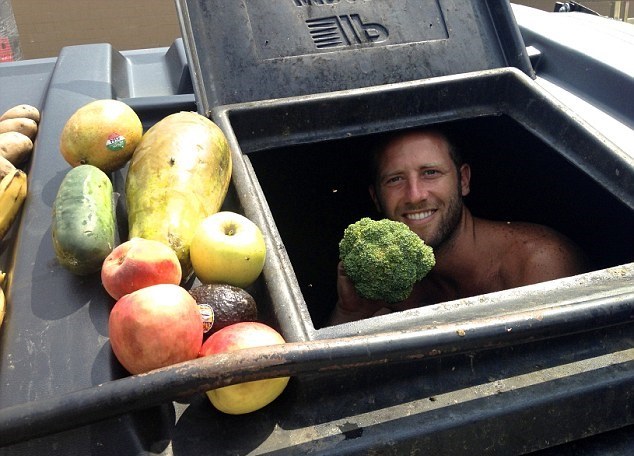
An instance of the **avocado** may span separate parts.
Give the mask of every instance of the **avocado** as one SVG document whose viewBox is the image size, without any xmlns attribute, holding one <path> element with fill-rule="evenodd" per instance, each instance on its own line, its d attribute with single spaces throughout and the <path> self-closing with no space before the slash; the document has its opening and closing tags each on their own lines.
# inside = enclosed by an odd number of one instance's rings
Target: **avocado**
<svg viewBox="0 0 634 456">
<path fill-rule="evenodd" d="M 245 290 L 241 288 L 226 284 L 204 284 L 192 288 L 189 292 L 196 301 L 198 305 L 208 305 L 213 311 L 213 324 L 211 329 L 208 334 L 212 333 L 232 324 L 244 321 L 257 321 L 257 307 L 254 298 Z"/>
</svg>

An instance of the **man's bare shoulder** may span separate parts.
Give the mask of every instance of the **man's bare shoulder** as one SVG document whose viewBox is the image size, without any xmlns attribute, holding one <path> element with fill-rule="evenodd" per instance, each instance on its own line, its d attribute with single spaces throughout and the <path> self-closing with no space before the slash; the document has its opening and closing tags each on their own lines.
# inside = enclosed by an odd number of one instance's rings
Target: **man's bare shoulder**
<svg viewBox="0 0 634 456">
<path fill-rule="evenodd" d="M 497 242 L 501 271 L 514 286 L 539 282 L 578 274 L 587 271 L 587 262 L 584 254 L 574 242 L 554 229 L 543 225 L 521 222 L 507 222 L 489 221 L 483 227 L 489 242 Z"/>
<path fill-rule="evenodd" d="M 533 243 L 553 243 L 558 244 L 569 241 L 565 236 L 553 229 L 544 225 L 534 223 L 522 222 L 510 222 L 486 220 L 480 219 L 479 223 L 483 234 L 493 239 L 502 240 L 506 243 L 516 244 Z"/>
</svg>

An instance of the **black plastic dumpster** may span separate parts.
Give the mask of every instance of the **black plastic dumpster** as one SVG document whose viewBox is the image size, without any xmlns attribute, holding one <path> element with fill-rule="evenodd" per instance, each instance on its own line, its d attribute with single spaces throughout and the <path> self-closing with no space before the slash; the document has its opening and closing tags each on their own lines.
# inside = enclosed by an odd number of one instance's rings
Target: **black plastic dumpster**
<svg viewBox="0 0 634 456">
<path fill-rule="evenodd" d="M 588 252 L 597 270 L 629 263 L 634 257 L 632 159 L 623 152 L 632 149 L 625 141 L 614 145 L 605 131 L 611 122 L 587 122 L 538 84 L 529 57 L 539 57 L 534 46 L 530 55 L 522 40 L 509 4 L 505 1 L 469 2 L 408 2 L 398 11 L 390 3 L 291 1 L 283 8 L 274 3 L 240 2 L 228 7 L 212 1 L 179 1 L 185 42 L 199 105 L 231 134 L 236 155 L 236 181 L 251 193 L 242 202 L 247 213 L 269 229 L 276 258 L 269 262 L 266 278 L 282 326 L 292 341 L 406 328 L 414 322 L 451 321 L 472 307 L 459 302 L 435 306 L 338 328 L 320 329 L 336 298 L 333 281 L 339 241 L 345 226 L 363 216 L 374 216 L 360 168 L 368 144 L 381 132 L 430 124 L 450 125 L 461 137 L 478 182 L 469 203 L 475 212 L 487 217 L 510 220 L 522 219 L 550 225 L 567 234 Z M 531 289 L 510 291 L 486 300 L 492 316 L 503 307 L 531 309 L 534 296 L 544 294 L 552 301 L 552 292 L 540 285 Z M 631 88 L 631 77 L 603 69 L 616 82 L 604 90 L 584 90 L 589 96 Z M 585 300 L 588 292 L 586 285 L 567 287 L 569 299 Z M 576 52 L 577 66 L 589 67 L 592 58 Z M 601 80 L 586 70 L 586 89 Z M 227 43 L 226 35 L 245 37 Z M 596 216 L 582 217 L 589 206 Z M 597 232 L 605 233 L 604 242 L 596 237 Z"/>
<path fill-rule="evenodd" d="M 586 68 L 587 79 L 615 76 L 624 91 L 632 89 L 632 77 L 594 56 L 549 43 L 547 32 L 535 26 L 534 10 L 515 9 L 520 28 L 505 1 L 406 2 L 398 12 L 386 1 L 219 2 L 177 1 L 184 37 L 168 49 L 118 52 L 106 44 L 65 48 L 58 58 L 0 65 L 0 108 L 28 101 L 42 109 L 43 119 L 29 171 L 31 191 L 19 223 L 2 245 L 1 264 L 9 273 L 7 317 L 0 336 L 0 454 L 416 454 L 522 454 L 566 444 L 593 446 L 587 438 L 612 431 L 622 446 L 628 444 L 627 426 L 632 425 L 634 280 L 634 156 L 630 115 L 594 83 L 581 84 L 576 73 L 561 73 L 551 55 L 564 55 Z M 137 110 L 146 127 L 175 110 L 197 110 L 215 119 L 231 140 L 235 170 L 226 208 L 243 212 L 263 227 L 269 254 L 263 277 L 252 290 L 267 322 L 279 328 L 291 344 L 283 349 L 243 359 L 224 374 L 215 366 L 197 362 L 143 376 L 129 378 L 110 353 L 106 319 L 113 303 L 100 288 L 97 276 L 77 281 L 56 264 L 50 239 L 50 206 L 67 166 L 57 152 L 59 133 L 70 113 L 89 100 L 110 97 L 124 100 Z M 356 171 L 366 143 L 382 132 L 440 122 L 460 130 L 468 140 L 468 155 L 480 182 L 469 203 L 474 212 L 488 217 L 529 220 L 552 225 L 579 242 L 595 263 L 589 274 L 331 327 L 322 325 L 333 304 L 336 245 L 346 224 L 372 211 Z M 286 392 L 267 408 L 246 416 L 227 416 L 213 410 L 202 393 L 213 382 L 271 376 L 283 373 L 295 376 Z M 121 192 L 124 170 L 111 177 Z"/>
</svg>

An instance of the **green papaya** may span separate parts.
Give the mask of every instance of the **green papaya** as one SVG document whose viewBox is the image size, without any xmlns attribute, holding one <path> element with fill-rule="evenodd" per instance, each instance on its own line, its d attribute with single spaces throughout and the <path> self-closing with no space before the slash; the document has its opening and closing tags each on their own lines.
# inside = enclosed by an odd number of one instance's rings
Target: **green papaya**
<svg viewBox="0 0 634 456">
<path fill-rule="evenodd" d="M 194 232 L 202 220 L 220 209 L 226 196 L 231 179 L 232 161 L 228 141 L 220 128 L 208 118 L 194 112 L 179 112 L 167 116 L 147 130 L 132 156 L 126 178 L 125 186 L 129 231 L 129 238 L 138 237 L 160 241 L 168 245 L 176 252 L 182 267 L 184 277 L 188 277 L 192 271 L 189 251 Z"/>
</svg>

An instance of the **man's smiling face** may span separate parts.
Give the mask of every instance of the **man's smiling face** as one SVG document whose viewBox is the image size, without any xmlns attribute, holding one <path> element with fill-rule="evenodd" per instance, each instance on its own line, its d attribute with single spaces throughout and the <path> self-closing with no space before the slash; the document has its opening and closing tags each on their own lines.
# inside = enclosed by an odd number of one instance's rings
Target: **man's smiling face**
<svg viewBox="0 0 634 456">
<path fill-rule="evenodd" d="M 434 132 L 410 132 L 391 141 L 379 156 L 375 185 L 370 187 L 370 193 L 378 209 L 388 218 L 405 223 L 429 245 L 436 248 L 452 236 L 462 217 L 463 207 L 462 197 L 469 193 L 470 168 L 466 165 L 461 165 L 459 171 L 452 160 L 447 142 L 442 135 Z"/>
</svg>

